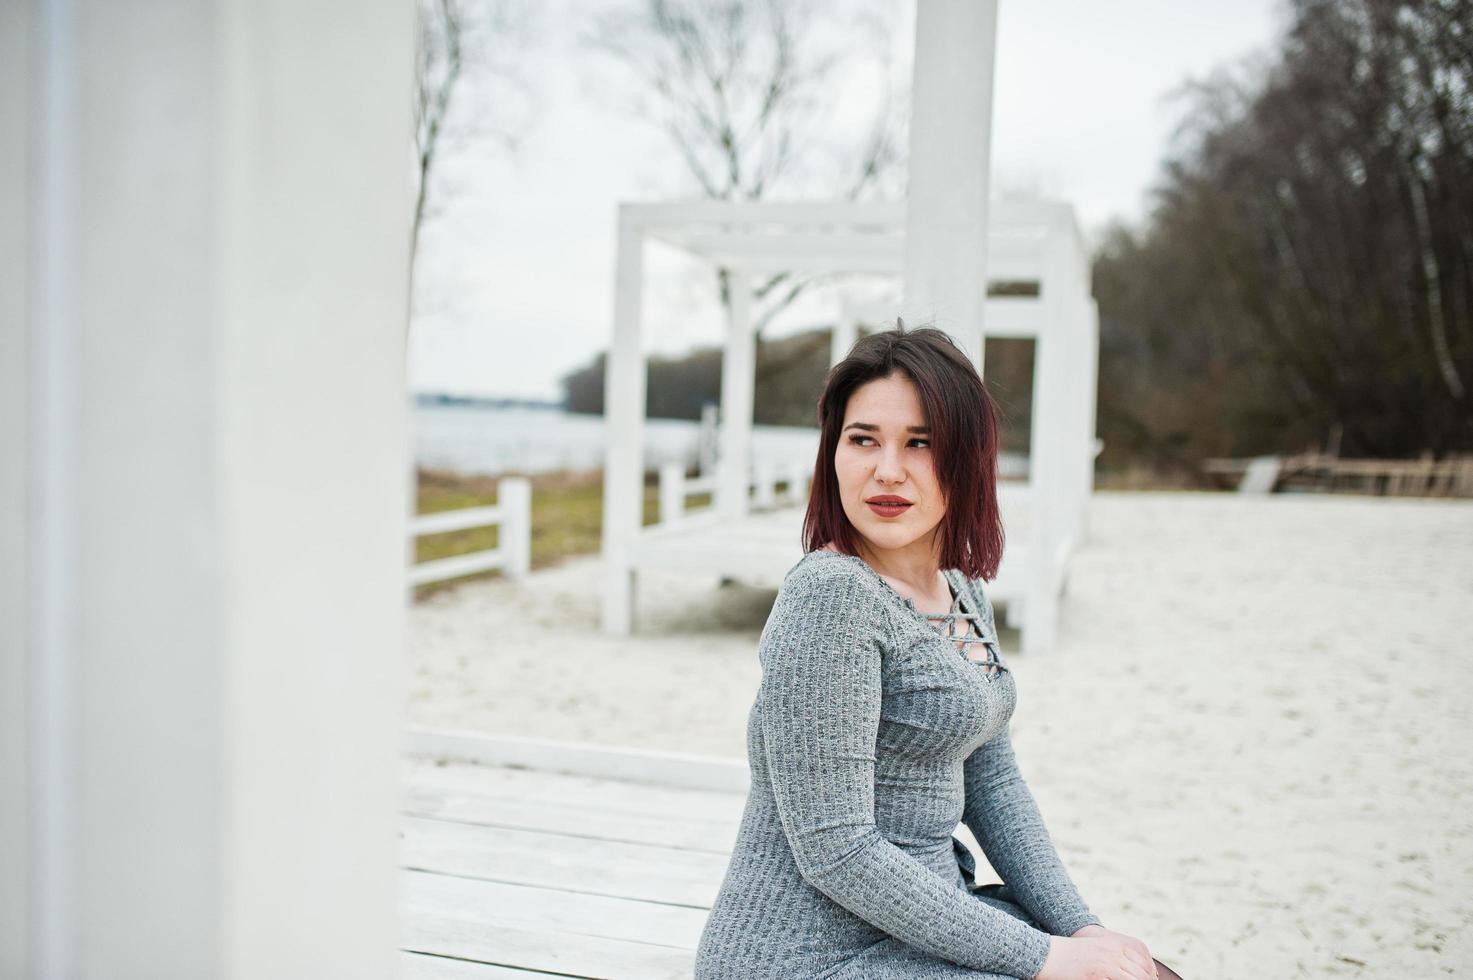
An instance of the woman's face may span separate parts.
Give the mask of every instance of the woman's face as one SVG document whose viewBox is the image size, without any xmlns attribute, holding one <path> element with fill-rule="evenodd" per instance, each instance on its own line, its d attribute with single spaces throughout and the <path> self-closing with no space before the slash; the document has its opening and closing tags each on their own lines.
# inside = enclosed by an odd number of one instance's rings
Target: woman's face
<svg viewBox="0 0 1473 980">
<path fill-rule="evenodd" d="M 947 507 L 935 476 L 935 463 L 920 399 L 913 383 L 904 374 L 894 373 L 859 386 L 849 397 L 834 459 L 834 464 L 845 514 L 855 529 L 877 550 L 896 550 L 914 547 L 931 553 L 935 532 Z M 888 496 L 903 498 L 910 505 L 891 508 L 876 507 L 871 498 Z"/>
</svg>

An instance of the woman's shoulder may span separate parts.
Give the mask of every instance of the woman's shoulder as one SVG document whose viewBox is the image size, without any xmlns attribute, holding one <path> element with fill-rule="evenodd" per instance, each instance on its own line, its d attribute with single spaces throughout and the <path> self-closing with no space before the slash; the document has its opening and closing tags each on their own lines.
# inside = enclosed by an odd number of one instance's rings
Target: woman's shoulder
<svg viewBox="0 0 1473 980">
<path fill-rule="evenodd" d="M 838 551 L 820 548 L 806 552 L 784 575 L 783 588 L 803 587 L 852 581 L 863 582 L 862 559 Z"/>
<path fill-rule="evenodd" d="M 892 634 L 894 612 L 861 558 L 838 552 L 816 550 L 805 553 L 785 575 L 763 632 L 762 646 L 784 646 L 797 636 L 822 644 L 821 632 L 839 629 L 851 638 L 867 638 L 883 646 Z"/>
<path fill-rule="evenodd" d="M 828 549 L 815 549 L 804 554 L 786 573 L 779 591 L 779 598 L 785 606 L 822 607 L 861 605 L 872 612 L 884 607 L 876 600 L 881 598 L 874 576 L 859 557 Z"/>
</svg>

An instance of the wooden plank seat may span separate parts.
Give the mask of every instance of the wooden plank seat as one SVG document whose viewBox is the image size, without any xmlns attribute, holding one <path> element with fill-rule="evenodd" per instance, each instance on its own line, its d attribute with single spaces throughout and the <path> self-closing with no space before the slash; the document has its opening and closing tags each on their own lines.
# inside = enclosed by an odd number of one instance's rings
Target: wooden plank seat
<svg viewBox="0 0 1473 980">
<path fill-rule="evenodd" d="M 406 782 L 401 822 L 403 976 L 409 980 L 491 980 L 495 978 L 561 976 L 604 980 L 690 978 L 695 948 L 729 859 L 746 795 L 748 768 L 743 760 L 636 749 L 618 749 L 522 737 L 412 731 L 406 740 Z"/>
</svg>

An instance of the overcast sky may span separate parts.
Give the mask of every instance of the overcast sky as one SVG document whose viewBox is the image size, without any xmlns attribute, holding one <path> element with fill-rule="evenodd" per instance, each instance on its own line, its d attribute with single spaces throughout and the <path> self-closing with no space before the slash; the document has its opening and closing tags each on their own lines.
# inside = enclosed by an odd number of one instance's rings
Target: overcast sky
<svg viewBox="0 0 1473 980">
<path fill-rule="evenodd" d="M 578 36 L 590 12 L 624 0 L 554 0 L 541 5 L 518 55 L 526 84 L 521 95 L 501 99 L 523 139 L 513 154 L 489 139 L 452 148 L 444 158 L 439 209 L 423 230 L 410 353 L 410 384 L 415 390 L 558 400 L 560 377 L 606 348 L 612 325 L 615 210 L 620 200 L 657 200 L 691 195 L 673 150 L 655 128 L 618 110 L 633 94 L 618 71 L 580 46 Z M 1166 98 L 1186 80 L 1270 49 L 1282 25 L 1279 0 L 1001 0 L 994 99 L 993 197 L 1024 193 L 1073 203 L 1088 236 L 1114 218 L 1140 221 L 1183 102 Z M 646 351 L 667 353 L 720 342 L 721 327 L 710 274 L 675 254 L 652 255 L 646 303 Z M 892 20 L 889 43 L 899 72 L 905 72 L 913 32 L 914 0 L 881 7 Z M 771 327 L 770 337 L 815 325 L 831 310 L 832 295 L 819 290 Z M 481 107 L 488 93 L 466 99 L 466 107 Z"/>
</svg>

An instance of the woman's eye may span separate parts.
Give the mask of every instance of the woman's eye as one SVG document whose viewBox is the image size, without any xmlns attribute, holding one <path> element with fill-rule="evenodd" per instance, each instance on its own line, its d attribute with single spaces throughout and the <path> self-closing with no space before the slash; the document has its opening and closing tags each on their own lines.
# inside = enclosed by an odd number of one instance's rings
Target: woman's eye
<svg viewBox="0 0 1473 980">
<path fill-rule="evenodd" d="M 863 440 L 872 440 L 872 437 L 861 435 L 850 436 L 851 443 L 858 445 L 863 445 Z M 913 444 L 916 443 L 922 443 L 927 448 L 929 448 L 929 440 L 918 437 L 909 441 Z"/>
</svg>

